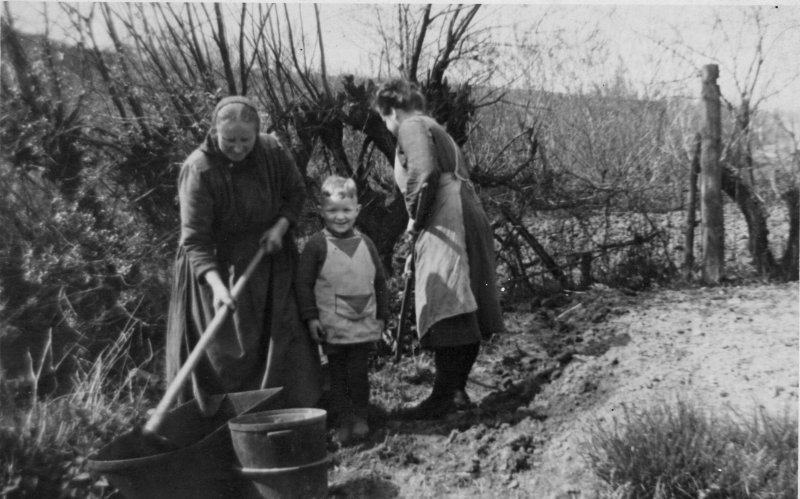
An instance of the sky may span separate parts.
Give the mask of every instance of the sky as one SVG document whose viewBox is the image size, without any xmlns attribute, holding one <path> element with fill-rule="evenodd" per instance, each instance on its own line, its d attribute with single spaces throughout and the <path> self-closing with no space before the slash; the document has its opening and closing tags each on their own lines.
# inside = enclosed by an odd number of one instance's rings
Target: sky
<svg viewBox="0 0 800 499">
<path fill-rule="evenodd" d="M 767 86 L 755 87 L 755 96 L 768 96 L 761 105 L 764 109 L 786 111 L 800 118 L 800 15 L 800 5 L 796 2 L 744 2 L 728 0 L 724 6 L 717 2 L 684 5 L 659 2 L 619 3 L 592 2 L 582 5 L 570 2 L 486 3 L 478 13 L 479 25 L 491 27 L 493 41 L 506 48 L 509 68 L 521 68 L 528 60 L 525 51 L 509 48 L 521 40 L 547 48 L 551 59 L 530 70 L 532 76 L 513 75 L 497 84 L 517 84 L 551 86 L 548 90 L 569 91 L 568 85 L 589 89 L 610 78 L 616 70 L 623 67 L 635 88 L 651 96 L 655 89 L 690 96 L 700 94 L 699 70 L 702 65 L 717 62 L 721 68 L 720 86 L 724 96 L 737 102 L 739 89 L 748 79 L 746 70 L 753 57 L 757 40 L 751 32 L 753 9 L 758 9 L 767 28 L 767 57 L 758 79 Z M 379 38 L 375 29 L 378 7 L 371 3 L 344 3 L 322 2 L 320 7 L 327 64 L 330 72 L 350 72 L 363 75 L 375 75 Z M 42 2 L 8 2 L 17 29 L 31 33 L 43 33 Z M 307 30 L 313 29 L 314 11 L 311 2 L 287 3 L 291 15 L 302 19 Z M 607 59 L 587 70 L 583 61 L 591 55 L 590 44 L 601 38 L 607 49 Z M 69 37 L 69 29 L 59 30 L 57 18 L 50 32 L 55 37 Z M 382 4 L 381 10 L 388 18 L 392 17 L 391 4 Z M 51 16 L 59 10 L 49 1 L 47 5 Z M 596 38 L 590 39 L 588 33 L 597 29 Z"/>
</svg>

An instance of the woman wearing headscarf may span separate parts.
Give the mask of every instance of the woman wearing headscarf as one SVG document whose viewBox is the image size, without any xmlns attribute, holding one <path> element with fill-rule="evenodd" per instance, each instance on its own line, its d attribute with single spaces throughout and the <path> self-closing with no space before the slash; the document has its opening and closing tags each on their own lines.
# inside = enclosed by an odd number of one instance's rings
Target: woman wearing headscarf
<svg viewBox="0 0 800 499">
<path fill-rule="evenodd" d="M 397 185 L 404 196 L 410 219 L 406 234 L 416 236 L 414 248 L 415 282 L 414 292 L 418 334 L 422 347 L 433 350 L 436 370 L 434 384 L 430 396 L 416 406 L 399 411 L 399 417 L 413 419 L 436 418 L 470 403 L 465 390 L 467 379 L 478 354 L 480 341 L 504 330 L 496 279 L 494 248 L 491 226 L 469 177 L 469 166 L 460 148 L 442 126 L 425 113 L 425 100 L 417 85 L 404 80 L 393 80 L 382 85 L 377 92 L 374 104 L 390 132 L 398 138 L 394 174 Z"/>
<path fill-rule="evenodd" d="M 168 382 L 173 379 L 220 306 L 231 306 L 233 312 L 208 347 L 179 400 L 196 398 L 204 412 L 213 412 L 208 395 L 282 386 L 285 407 L 306 407 L 316 404 L 322 389 L 318 355 L 299 316 L 293 286 L 298 255 L 291 229 L 300 215 L 305 199 L 305 184 L 291 157 L 275 137 L 260 133 L 260 120 L 256 106 L 248 98 L 235 96 L 222 99 L 215 108 L 207 138 L 184 162 L 179 174 L 180 236 L 167 326 L 166 363 Z M 267 252 L 234 304 L 230 291 L 261 245 Z"/>
</svg>

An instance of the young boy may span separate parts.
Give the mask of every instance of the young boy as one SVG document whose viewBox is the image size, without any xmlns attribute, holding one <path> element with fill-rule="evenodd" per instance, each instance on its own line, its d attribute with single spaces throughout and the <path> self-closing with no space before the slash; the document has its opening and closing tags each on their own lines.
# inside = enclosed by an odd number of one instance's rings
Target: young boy
<svg viewBox="0 0 800 499">
<path fill-rule="evenodd" d="M 337 438 L 343 445 L 352 439 L 364 439 L 368 434 L 367 412 L 369 399 L 368 361 L 374 342 L 379 339 L 388 315 L 388 294 L 384 270 L 374 243 L 365 235 L 353 228 L 360 209 L 354 180 L 331 175 L 322 183 L 320 200 L 321 212 L 325 228 L 310 237 L 299 259 L 296 288 L 301 316 L 307 324 L 313 339 L 322 344 L 329 361 L 330 381 L 330 410 L 332 419 L 338 421 Z"/>
</svg>

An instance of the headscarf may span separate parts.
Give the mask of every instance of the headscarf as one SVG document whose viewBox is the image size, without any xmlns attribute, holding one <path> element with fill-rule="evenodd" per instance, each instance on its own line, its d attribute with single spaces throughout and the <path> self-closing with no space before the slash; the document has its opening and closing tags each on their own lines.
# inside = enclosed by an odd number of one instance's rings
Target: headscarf
<svg viewBox="0 0 800 499">
<path fill-rule="evenodd" d="M 255 112 L 257 117 L 256 122 L 256 133 L 258 134 L 260 130 L 260 118 L 258 115 L 258 108 L 252 100 L 244 96 L 228 96 L 220 100 L 215 107 L 212 115 L 210 127 L 203 145 L 201 149 L 206 152 L 213 155 L 220 155 L 224 157 L 223 153 L 219 149 L 217 134 L 217 117 L 221 109 L 227 105 L 236 104 L 241 104 L 252 108 Z M 257 140 L 253 149 L 243 161 L 252 155 L 256 148 L 260 147 L 260 141 Z"/>
</svg>

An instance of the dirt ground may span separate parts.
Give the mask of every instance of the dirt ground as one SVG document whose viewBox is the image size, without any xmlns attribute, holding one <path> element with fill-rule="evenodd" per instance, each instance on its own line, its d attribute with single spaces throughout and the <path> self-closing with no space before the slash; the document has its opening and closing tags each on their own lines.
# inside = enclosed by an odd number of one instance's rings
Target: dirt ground
<svg viewBox="0 0 800 499">
<path fill-rule="evenodd" d="M 384 409 L 419 400 L 427 394 L 433 374 L 430 358 L 424 355 L 380 367 L 372 377 L 375 412 L 372 418 L 373 434 L 369 442 L 343 448 L 331 444 L 333 463 L 329 476 L 331 497 L 401 497 L 500 497 L 577 498 L 600 497 L 605 491 L 582 460 L 581 451 L 587 428 L 596 421 L 609 421 L 627 407 L 637 410 L 659 401 L 691 400 L 712 411 L 735 410 L 750 415 L 760 407 L 771 413 L 798 411 L 798 285 L 793 283 L 629 292 L 598 287 L 552 303 L 538 303 L 505 315 L 509 333 L 484 346 L 467 388 L 477 407 L 435 422 L 398 422 L 386 417 Z"/>
</svg>

